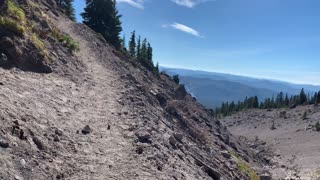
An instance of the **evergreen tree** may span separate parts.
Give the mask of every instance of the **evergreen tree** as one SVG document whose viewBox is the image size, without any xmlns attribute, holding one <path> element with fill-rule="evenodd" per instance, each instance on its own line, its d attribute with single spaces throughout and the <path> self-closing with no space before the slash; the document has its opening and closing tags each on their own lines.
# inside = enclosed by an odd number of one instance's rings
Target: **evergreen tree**
<svg viewBox="0 0 320 180">
<path fill-rule="evenodd" d="M 72 21 L 76 21 L 75 12 L 75 10 L 73 4 L 73 0 L 59 0 L 57 1 L 59 6 L 64 9 L 66 14 Z"/>
<path fill-rule="evenodd" d="M 160 72 L 159 67 L 159 63 L 157 61 L 155 68 L 155 72 L 158 74 Z"/>
<path fill-rule="evenodd" d="M 148 61 L 152 62 L 153 56 L 153 50 L 150 43 L 148 41 L 147 46 L 147 57 Z"/>
<path fill-rule="evenodd" d="M 118 50 L 121 46 L 121 40 L 119 36 L 122 30 L 120 18 L 121 18 L 116 7 L 116 1 L 114 0 L 86 0 L 86 6 L 83 13 L 80 15 L 84 18 L 83 23 L 102 35 L 108 42 L 115 46 Z"/>
<path fill-rule="evenodd" d="M 126 49 L 126 38 L 124 34 L 123 37 L 121 40 L 121 46 L 125 51 Z"/>
<path fill-rule="evenodd" d="M 139 36 L 137 43 L 136 54 L 137 52 L 137 57 L 136 57 L 139 61 L 142 57 L 141 56 L 141 37 Z"/>
<path fill-rule="evenodd" d="M 139 59 L 142 63 L 146 63 L 147 61 L 147 39 L 145 38 L 142 42 L 141 48 L 141 52 L 140 52 L 141 54 L 141 58 Z"/>
<path fill-rule="evenodd" d="M 301 105 L 307 103 L 307 97 L 304 91 L 304 88 L 301 89 L 299 100 L 301 102 L 299 104 Z"/>
<path fill-rule="evenodd" d="M 289 106 L 290 101 L 288 95 L 289 94 L 286 94 L 285 99 L 285 104 L 284 102 L 285 106 Z"/>
<path fill-rule="evenodd" d="M 135 32 L 134 30 L 131 34 L 131 37 L 129 43 L 129 52 L 131 57 L 136 57 L 136 40 L 135 36 L 136 38 L 135 33 Z"/>
</svg>

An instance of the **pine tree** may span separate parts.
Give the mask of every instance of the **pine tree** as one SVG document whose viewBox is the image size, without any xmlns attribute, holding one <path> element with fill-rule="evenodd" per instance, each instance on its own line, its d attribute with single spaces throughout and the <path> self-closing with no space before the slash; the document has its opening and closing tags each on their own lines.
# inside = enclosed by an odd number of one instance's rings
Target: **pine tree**
<svg viewBox="0 0 320 180">
<path fill-rule="evenodd" d="M 121 18 L 116 7 L 116 1 L 114 0 L 86 0 L 86 6 L 83 13 L 81 15 L 84 19 L 83 23 L 102 35 L 108 42 L 115 46 L 118 50 L 121 46 L 121 40 L 119 36 L 122 30 L 120 18 Z"/>
<path fill-rule="evenodd" d="M 73 21 L 76 21 L 75 12 L 75 10 L 73 4 L 73 0 L 58 0 L 58 5 L 65 10 L 66 15 Z"/>
<path fill-rule="evenodd" d="M 285 106 L 289 106 L 290 101 L 288 97 L 288 94 L 286 94 L 285 99 L 285 104 L 284 102 Z"/>
<path fill-rule="evenodd" d="M 141 50 L 141 57 L 140 61 L 143 63 L 147 64 L 147 39 L 146 38 L 142 41 Z"/>
<path fill-rule="evenodd" d="M 136 57 L 139 61 L 141 58 L 141 37 L 139 36 L 137 43 L 136 53 L 137 53 Z"/>
<path fill-rule="evenodd" d="M 159 63 L 157 61 L 155 68 L 155 72 L 158 74 L 160 71 L 159 67 Z"/>
<path fill-rule="evenodd" d="M 150 43 L 148 41 L 147 46 L 147 60 L 151 62 L 152 62 L 153 58 L 153 50 Z"/>
<path fill-rule="evenodd" d="M 300 100 L 300 105 L 305 104 L 307 101 L 307 97 L 304 91 L 304 88 L 302 88 L 300 93 L 299 102 Z"/>
<path fill-rule="evenodd" d="M 129 53 L 131 57 L 136 57 L 136 43 L 135 32 L 134 30 L 131 34 L 131 37 L 129 43 Z"/>
<path fill-rule="evenodd" d="M 126 38 L 124 34 L 123 37 L 121 40 L 121 46 L 125 51 L 126 49 Z"/>
</svg>

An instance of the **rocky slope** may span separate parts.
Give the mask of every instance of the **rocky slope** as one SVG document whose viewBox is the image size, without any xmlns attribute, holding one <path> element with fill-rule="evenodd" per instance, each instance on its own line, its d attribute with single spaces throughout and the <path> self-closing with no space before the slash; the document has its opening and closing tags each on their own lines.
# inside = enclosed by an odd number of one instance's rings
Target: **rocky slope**
<svg viewBox="0 0 320 180">
<path fill-rule="evenodd" d="M 2 60 L 2 68 L 0 68 L 0 179 L 191 179 L 257 179 L 263 163 L 250 149 L 238 142 L 221 123 L 212 116 L 210 112 L 201 105 L 185 91 L 184 87 L 176 84 L 165 74 L 156 75 L 148 71 L 138 63 L 130 60 L 107 44 L 103 38 L 84 25 L 75 23 L 66 18 L 53 1 L 11 0 L 1 4 L 1 16 L 16 22 L 21 18 L 9 13 L 7 2 L 13 2 L 25 15 L 24 24 L 25 32 L 18 34 L 4 23 L 0 25 L 0 52 L 7 56 L 7 61 Z M 79 42 L 79 51 L 74 51 L 73 44 Z M 31 24 L 39 29 L 36 31 L 30 28 Z M 40 36 L 41 31 L 47 32 Z"/>
<path fill-rule="evenodd" d="M 316 123 L 319 122 L 320 108 L 317 106 L 300 106 L 293 109 L 265 110 L 250 110 L 233 115 L 233 116 L 222 119 L 223 122 L 230 130 L 235 135 L 243 142 L 248 144 L 258 155 L 267 160 L 269 164 L 268 168 L 272 173 L 274 178 L 279 179 L 320 179 L 320 171 L 319 167 L 320 161 L 320 149 L 319 140 L 320 134 L 315 127 Z"/>
</svg>

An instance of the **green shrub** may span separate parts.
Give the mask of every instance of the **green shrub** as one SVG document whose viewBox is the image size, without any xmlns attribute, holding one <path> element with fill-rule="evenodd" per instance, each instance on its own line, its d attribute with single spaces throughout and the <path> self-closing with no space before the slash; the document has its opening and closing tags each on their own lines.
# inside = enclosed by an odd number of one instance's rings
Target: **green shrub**
<svg viewBox="0 0 320 180">
<path fill-rule="evenodd" d="M 174 75 L 172 78 L 175 83 L 179 84 L 180 82 L 180 80 L 179 75 Z"/>
<path fill-rule="evenodd" d="M 14 17 L 22 23 L 26 22 L 26 16 L 23 10 L 16 4 L 14 0 L 8 0 L 8 13 L 12 16 Z"/>
<path fill-rule="evenodd" d="M 72 39 L 72 37 L 68 35 L 66 35 L 65 34 L 64 39 L 66 42 L 67 47 L 72 51 L 79 51 L 80 49 L 80 47 L 79 42 L 76 41 Z"/>
<path fill-rule="evenodd" d="M 250 177 L 250 180 L 258 180 L 260 179 L 255 170 L 245 161 L 233 151 L 228 152 L 230 153 L 232 157 L 236 159 L 238 167 L 240 170 L 242 172 Z"/>
<path fill-rule="evenodd" d="M 55 38 L 60 42 L 66 43 L 65 44 L 65 46 L 69 48 L 72 51 L 79 51 L 80 49 L 80 47 L 79 42 L 75 41 L 71 36 L 66 34 L 64 35 L 58 30 L 57 29 L 53 29 L 51 35 Z"/>
<path fill-rule="evenodd" d="M 0 26 L 2 26 L 2 27 L 20 35 L 23 35 L 25 32 L 25 28 L 18 23 L 17 21 L 7 17 L 1 17 L 0 15 Z"/>
<path fill-rule="evenodd" d="M 32 33 L 31 38 L 36 47 L 44 54 L 42 55 L 47 55 L 48 53 L 46 48 L 42 40 L 34 33 Z"/>
</svg>

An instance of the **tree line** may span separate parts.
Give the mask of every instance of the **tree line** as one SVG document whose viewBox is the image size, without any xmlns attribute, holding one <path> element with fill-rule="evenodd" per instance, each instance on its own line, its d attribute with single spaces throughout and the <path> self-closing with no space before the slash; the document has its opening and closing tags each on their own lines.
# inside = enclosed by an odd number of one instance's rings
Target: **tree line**
<svg viewBox="0 0 320 180">
<path fill-rule="evenodd" d="M 128 53 L 130 57 L 137 60 L 145 67 L 150 70 L 156 72 L 154 73 L 159 73 L 159 64 L 154 65 L 153 60 L 153 49 L 150 43 L 145 37 L 142 41 L 140 36 L 139 35 L 137 39 L 136 33 L 134 30 L 131 34 L 131 35 L 130 39 L 128 43 L 128 47 L 127 47 L 125 42 L 126 42 L 125 38 L 122 39 L 122 48 Z"/>
<path fill-rule="evenodd" d="M 235 103 L 234 101 L 230 102 L 223 102 L 221 106 L 216 108 L 215 110 L 215 114 L 217 117 L 222 115 L 223 116 L 228 116 L 233 114 L 234 113 L 249 109 L 255 108 L 258 109 L 285 108 L 291 107 L 292 108 L 298 105 L 309 105 L 313 104 L 318 105 L 320 102 L 320 91 L 313 94 L 314 95 L 306 94 L 303 87 L 298 95 L 293 95 L 289 96 L 288 94 L 284 94 L 283 92 L 278 93 L 275 97 L 270 98 L 266 98 L 265 100 L 260 102 L 257 96 L 251 97 L 246 97 L 243 101 L 239 101 Z"/>
</svg>

